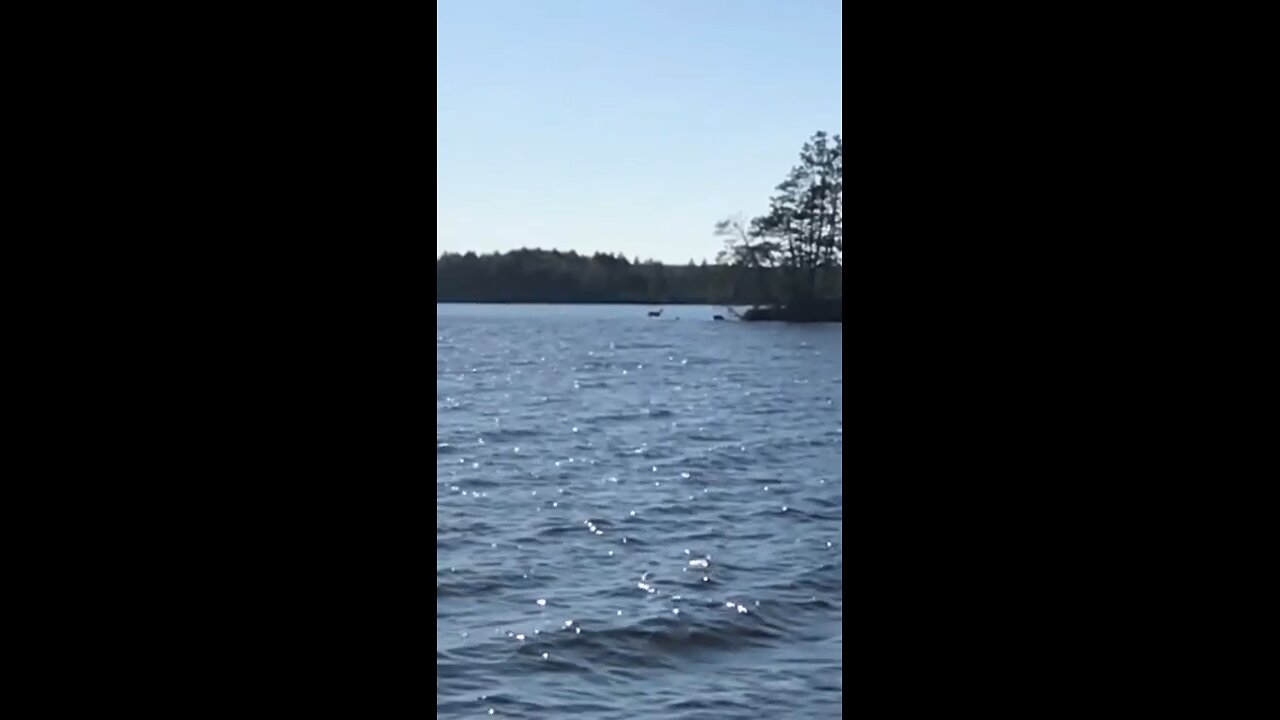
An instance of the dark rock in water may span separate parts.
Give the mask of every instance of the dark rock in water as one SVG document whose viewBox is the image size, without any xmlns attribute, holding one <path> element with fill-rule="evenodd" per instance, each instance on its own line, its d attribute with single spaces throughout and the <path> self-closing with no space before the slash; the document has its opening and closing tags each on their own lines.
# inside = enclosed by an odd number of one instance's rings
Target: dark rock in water
<svg viewBox="0 0 1280 720">
<path fill-rule="evenodd" d="M 714 315 L 712 320 L 721 321 L 725 320 L 725 317 L 721 315 Z"/>
</svg>

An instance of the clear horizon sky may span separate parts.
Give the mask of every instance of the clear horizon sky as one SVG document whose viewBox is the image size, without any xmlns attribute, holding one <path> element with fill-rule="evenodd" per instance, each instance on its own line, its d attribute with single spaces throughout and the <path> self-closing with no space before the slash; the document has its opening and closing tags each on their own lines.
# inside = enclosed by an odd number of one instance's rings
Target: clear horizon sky
<svg viewBox="0 0 1280 720">
<path fill-rule="evenodd" d="M 748 216 L 763 213 L 774 188 L 798 160 L 799 147 L 816 131 L 842 133 L 841 0 L 437 0 L 437 252 L 504 251 L 521 247 L 615 253 L 682 264 L 691 259 L 712 261 L 723 242 L 712 233 L 716 221 L 738 213 Z"/>
</svg>

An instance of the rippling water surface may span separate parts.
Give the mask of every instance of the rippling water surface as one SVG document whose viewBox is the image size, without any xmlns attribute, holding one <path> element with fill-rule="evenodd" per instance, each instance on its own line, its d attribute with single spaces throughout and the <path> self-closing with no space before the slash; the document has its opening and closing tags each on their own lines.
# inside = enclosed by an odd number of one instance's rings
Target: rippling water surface
<svg viewBox="0 0 1280 720">
<path fill-rule="evenodd" d="M 635 306 L 437 306 L 437 700 L 439 717 L 728 718 L 831 718 L 840 717 L 842 622 L 841 325 L 712 322 L 713 308 L 669 306 L 659 320 Z"/>
</svg>

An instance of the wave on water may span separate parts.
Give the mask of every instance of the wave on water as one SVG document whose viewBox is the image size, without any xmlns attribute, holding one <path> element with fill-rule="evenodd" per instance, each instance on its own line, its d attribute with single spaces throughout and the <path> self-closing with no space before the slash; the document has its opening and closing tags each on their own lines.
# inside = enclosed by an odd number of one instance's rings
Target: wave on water
<svg viewBox="0 0 1280 720">
<path fill-rule="evenodd" d="M 622 718 L 820 718 L 840 715 L 842 618 L 842 423 L 839 390 L 840 329 L 762 324 L 725 332 L 725 323 L 653 322 L 629 309 L 575 309 L 474 310 L 456 319 L 437 314 L 437 717 Z"/>
</svg>

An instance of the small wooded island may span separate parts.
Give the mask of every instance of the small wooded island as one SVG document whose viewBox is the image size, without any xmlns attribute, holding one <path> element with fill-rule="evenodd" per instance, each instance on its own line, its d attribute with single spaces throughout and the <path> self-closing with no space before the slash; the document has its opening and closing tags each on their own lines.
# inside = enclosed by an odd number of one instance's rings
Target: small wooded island
<svg viewBox="0 0 1280 720">
<path fill-rule="evenodd" d="M 716 222 L 715 233 L 726 241 L 714 264 L 669 265 L 601 253 L 590 256 L 567 252 L 524 249 L 487 255 L 445 253 L 437 259 L 437 302 L 498 303 L 627 303 L 653 305 L 682 304 L 752 306 L 737 316 L 743 320 L 777 320 L 791 322 L 842 322 L 842 139 L 819 131 L 801 148 L 800 162 L 777 188 L 765 215 L 747 220 L 736 217 Z"/>
</svg>

